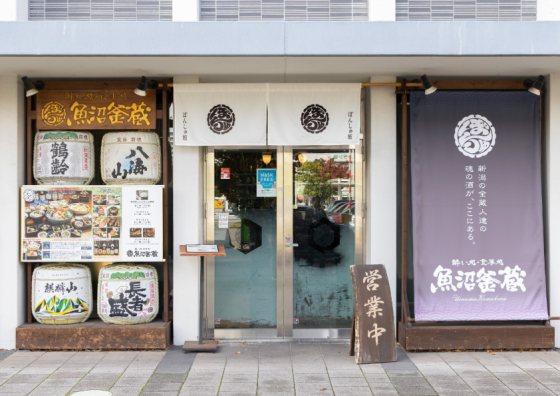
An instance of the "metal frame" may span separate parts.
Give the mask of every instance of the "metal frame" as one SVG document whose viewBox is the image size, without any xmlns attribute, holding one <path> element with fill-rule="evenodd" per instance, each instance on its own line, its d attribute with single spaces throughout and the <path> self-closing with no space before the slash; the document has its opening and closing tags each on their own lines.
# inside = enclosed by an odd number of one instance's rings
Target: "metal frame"
<svg viewBox="0 0 560 396">
<path fill-rule="evenodd" d="M 205 271 L 206 275 L 204 306 L 205 338 L 236 339 L 254 339 L 276 341 L 284 339 L 343 339 L 350 338 L 351 329 L 293 329 L 293 255 L 290 247 L 286 246 L 286 234 L 293 238 L 293 218 L 292 214 L 293 196 L 293 171 L 292 164 L 294 150 L 346 149 L 350 146 L 279 146 L 267 148 L 276 150 L 278 195 L 277 196 L 277 329 L 250 328 L 246 329 L 215 329 L 214 324 L 215 312 L 214 308 L 215 300 L 214 278 L 215 274 L 215 264 L 214 257 L 207 257 L 205 261 Z M 365 232 L 365 199 L 363 186 L 365 174 L 365 157 L 362 146 L 349 147 L 355 149 L 354 184 L 356 197 L 355 202 L 355 230 L 356 236 L 355 265 L 364 264 L 363 240 Z M 205 243 L 214 243 L 214 184 L 215 171 L 214 166 L 215 150 L 220 149 L 235 150 L 235 147 L 208 147 L 204 155 L 204 235 Z M 265 147 L 251 146 L 247 149 L 268 149 Z M 245 150 L 240 146 L 239 151 Z"/>
</svg>

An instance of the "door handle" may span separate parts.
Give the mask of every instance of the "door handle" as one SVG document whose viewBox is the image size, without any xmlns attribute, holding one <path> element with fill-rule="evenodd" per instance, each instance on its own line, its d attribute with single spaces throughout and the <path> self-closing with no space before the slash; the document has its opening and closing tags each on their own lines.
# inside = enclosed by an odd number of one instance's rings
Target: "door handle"
<svg viewBox="0 0 560 396">
<path fill-rule="evenodd" d="M 299 247 L 299 244 L 297 243 L 286 243 L 286 246 L 289 247 Z"/>
</svg>

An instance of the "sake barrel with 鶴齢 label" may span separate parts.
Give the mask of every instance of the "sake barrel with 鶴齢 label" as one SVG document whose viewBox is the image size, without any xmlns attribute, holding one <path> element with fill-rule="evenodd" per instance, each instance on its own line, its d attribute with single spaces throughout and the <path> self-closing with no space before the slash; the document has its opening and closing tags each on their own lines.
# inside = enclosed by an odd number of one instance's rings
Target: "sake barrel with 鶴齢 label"
<svg viewBox="0 0 560 396">
<path fill-rule="evenodd" d="M 142 185 L 157 184 L 161 177 L 161 155 L 160 138 L 156 133 L 150 132 L 111 132 L 104 135 L 102 142 L 101 153 L 101 172 L 103 181 L 107 184 L 125 184 Z"/>
<path fill-rule="evenodd" d="M 123 325 L 148 323 L 157 316 L 159 304 L 157 271 L 153 266 L 141 264 L 113 264 L 102 267 L 99 274 L 98 293 L 98 313 L 103 322 Z"/>
<path fill-rule="evenodd" d="M 91 272 L 87 265 L 77 264 L 56 264 L 40 265 L 33 271 L 32 286 L 32 299 L 33 315 L 37 321 L 43 324 L 51 324 L 58 325 L 82 323 L 90 317 L 93 302 Z"/>
<path fill-rule="evenodd" d="M 89 184 L 92 180 L 94 176 L 94 158 L 93 135 L 88 132 L 60 131 L 45 131 L 37 133 L 35 137 L 33 170 L 35 178 L 39 184 L 78 184 L 82 185 Z"/>
</svg>

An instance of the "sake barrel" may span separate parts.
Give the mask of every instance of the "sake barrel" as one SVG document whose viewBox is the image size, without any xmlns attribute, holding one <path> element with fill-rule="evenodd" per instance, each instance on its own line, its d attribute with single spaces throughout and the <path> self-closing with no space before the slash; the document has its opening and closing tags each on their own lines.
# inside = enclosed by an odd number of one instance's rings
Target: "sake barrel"
<svg viewBox="0 0 560 396">
<path fill-rule="evenodd" d="M 32 280 L 32 299 L 33 315 L 38 322 L 45 324 L 73 324 L 86 321 L 90 316 L 93 303 L 91 272 L 87 265 L 77 264 L 57 264 L 41 265 L 34 270 Z"/>
<path fill-rule="evenodd" d="M 150 132 L 112 132 L 104 135 L 102 142 L 101 155 L 101 171 L 103 181 L 107 184 L 131 184 L 135 185 L 150 184 L 156 184 L 161 177 L 161 150 L 159 137 L 156 133 Z"/>
<path fill-rule="evenodd" d="M 33 168 L 34 176 L 39 184 L 89 184 L 92 180 L 94 176 L 94 159 L 93 136 L 90 132 L 57 131 L 43 131 L 36 134 L 35 139 Z"/>
<path fill-rule="evenodd" d="M 123 325 L 148 323 L 157 316 L 159 303 L 157 271 L 153 266 L 141 264 L 113 264 L 102 267 L 99 274 L 98 293 L 98 313 L 103 322 Z"/>
</svg>

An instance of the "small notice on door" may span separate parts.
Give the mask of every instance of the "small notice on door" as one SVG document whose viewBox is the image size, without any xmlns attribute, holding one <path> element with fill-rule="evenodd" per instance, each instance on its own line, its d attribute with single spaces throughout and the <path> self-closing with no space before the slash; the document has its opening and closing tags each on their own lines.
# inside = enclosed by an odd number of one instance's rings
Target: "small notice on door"
<svg viewBox="0 0 560 396">
<path fill-rule="evenodd" d="M 257 197 L 276 197 L 276 186 L 277 188 L 276 179 L 276 169 L 257 169 Z"/>
<path fill-rule="evenodd" d="M 218 214 L 218 228 L 228 228 L 228 215 L 227 213 L 225 214 Z"/>
<path fill-rule="evenodd" d="M 221 173 L 220 171 L 221 177 L 221 179 L 230 179 L 230 168 L 221 168 Z"/>
</svg>

